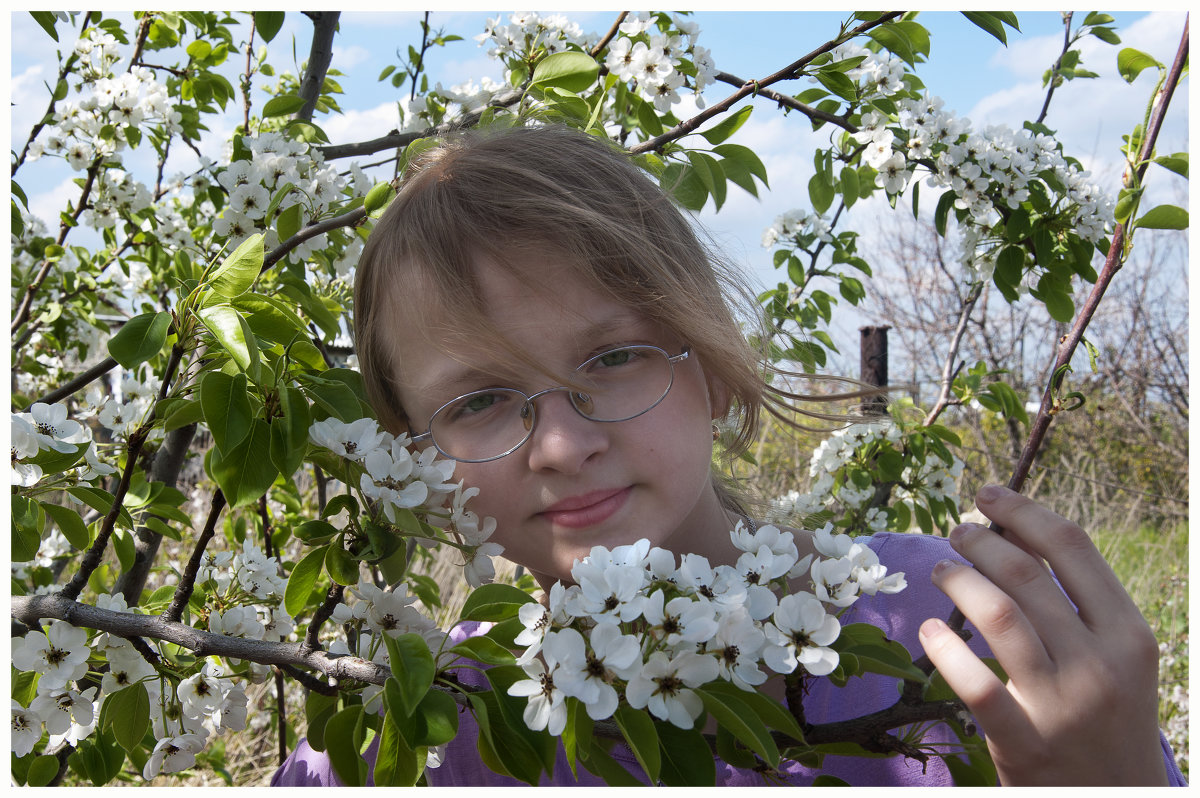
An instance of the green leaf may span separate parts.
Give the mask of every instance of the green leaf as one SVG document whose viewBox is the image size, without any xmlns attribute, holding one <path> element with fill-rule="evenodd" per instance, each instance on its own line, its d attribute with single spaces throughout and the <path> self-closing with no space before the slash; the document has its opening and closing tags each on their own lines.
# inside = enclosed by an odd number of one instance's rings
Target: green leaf
<svg viewBox="0 0 1200 798">
<path fill-rule="evenodd" d="M 450 652 L 472 659 L 485 664 L 498 665 L 510 665 L 515 663 L 516 657 L 513 653 L 488 637 L 476 636 L 467 639 L 451 648 Z"/>
<path fill-rule="evenodd" d="M 699 688 L 694 691 L 700 696 L 706 710 L 715 717 L 718 723 L 772 767 L 778 767 L 781 755 L 768 730 L 761 720 L 741 699 L 725 693 L 704 688 Z"/>
<path fill-rule="evenodd" d="M 578 51 L 566 51 L 553 54 L 546 57 L 536 65 L 530 86 L 540 88 L 555 87 L 578 93 L 587 89 L 595 82 L 599 72 L 599 64 L 588 54 Z"/>
<path fill-rule="evenodd" d="M 869 37 L 910 65 L 916 66 L 916 54 L 912 42 L 898 23 L 892 23 L 872 29 L 868 33 Z"/>
<path fill-rule="evenodd" d="M 1096 27 L 1089 32 L 1094 36 L 1109 44 L 1114 45 L 1120 44 L 1121 40 L 1112 28 L 1104 27 Z"/>
<path fill-rule="evenodd" d="M 309 745 L 316 751 L 325 751 L 325 729 L 328 722 L 336 713 L 338 709 L 338 696 L 326 696 L 314 691 L 310 691 L 305 701 L 305 720 L 307 728 L 306 732 Z"/>
<path fill-rule="evenodd" d="M 12 537 L 11 542 L 11 558 L 13 562 L 29 562 L 35 558 L 40 547 L 41 533 L 44 528 L 45 517 L 38 502 L 23 496 L 13 495 L 11 499 Z"/>
<path fill-rule="evenodd" d="M 404 716 L 412 715 L 432 686 L 436 668 L 432 655 L 427 644 L 419 634 L 409 633 L 394 638 L 385 634 L 384 639 L 388 651 L 390 667 L 399 687 L 400 709 Z"/>
<path fill-rule="evenodd" d="M 276 229 L 278 237 L 281 242 L 288 240 L 299 232 L 302 221 L 303 206 L 299 204 L 289 206 L 279 213 L 276 219 Z"/>
<path fill-rule="evenodd" d="M 271 42 L 280 29 L 284 21 L 285 13 L 281 11 L 254 11 L 253 16 L 255 25 L 255 29 L 265 42 Z"/>
<path fill-rule="evenodd" d="M 704 131 L 699 132 L 711 145 L 718 145 L 725 141 L 737 131 L 749 118 L 753 110 L 753 106 L 748 104 L 727 116 L 715 125 Z"/>
<path fill-rule="evenodd" d="M 31 787 L 46 787 L 57 776 L 60 766 L 57 756 L 50 754 L 43 754 L 35 757 L 30 765 L 26 775 L 27 784 Z"/>
<path fill-rule="evenodd" d="M 307 452 L 308 442 L 307 434 L 310 423 L 309 407 L 301 391 L 291 386 L 286 386 L 279 391 L 280 409 L 283 414 L 272 419 L 270 425 L 271 433 L 270 456 L 271 462 L 285 478 L 290 478 L 300 467 Z"/>
<path fill-rule="evenodd" d="M 461 620 L 488 621 L 499 621 L 516 616 L 521 605 L 535 601 L 529 594 L 513 586 L 499 583 L 484 585 L 476 589 L 466 598 L 460 616 Z"/>
<path fill-rule="evenodd" d="M 1173 172 L 1177 173 L 1185 178 L 1189 178 L 1189 153 L 1185 152 L 1181 152 L 1166 156 L 1161 156 L 1154 158 L 1154 162 Z"/>
<path fill-rule="evenodd" d="M 928 683 L 928 677 L 914 665 L 910 653 L 897 641 L 888 639 L 881 628 L 865 623 L 855 623 L 842 627 L 838 639 L 830 646 L 841 654 L 850 654 L 855 657 L 861 670 L 923 683 Z M 925 509 L 917 504 L 918 511 Z"/>
<path fill-rule="evenodd" d="M 249 400 L 247 377 L 242 373 L 233 376 L 217 371 L 213 371 L 205 374 L 200 383 L 199 398 L 205 421 L 213 435 L 215 443 L 219 449 L 227 452 L 244 440 L 251 430 L 254 419 L 254 412 Z"/>
<path fill-rule="evenodd" d="M 716 782 L 715 763 L 710 747 L 699 729 L 681 729 L 668 722 L 656 722 L 655 725 L 661 746 L 661 759 L 660 778 L 666 786 L 711 786 Z"/>
<path fill-rule="evenodd" d="M 143 683 L 138 682 L 109 695 L 105 702 L 109 709 L 108 718 L 111 722 L 111 727 L 117 742 L 125 751 L 131 752 L 141 745 L 142 740 L 150 726 L 150 703 L 147 689 Z"/>
<path fill-rule="evenodd" d="M 321 573 L 325 558 L 325 548 L 321 547 L 311 551 L 298 563 L 294 566 L 286 584 L 284 595 L 284 606 L 290 616 L 297 617 L 306 605 Z"/>
<path fill-rule="evenodd" d="M 342 586 L 351 586 L 357 584 L 360 576 L 358 562 L 350 553 L 337 542 L 326 548 L 325 563 L 326 569 L 333 580 Z"/>
<path fill-rule="evenodd" d="M 237 507 L 252 504 L 270 488 L 278 475 L 278 471 L 265 454 L 270 447 L 270 431 L 268 425 L 260 419 L 253 419 L 250 434 L 228 451 L 217 448 L 210 449 L 209 475 L 217 482 L 230 506 Z"/>
<path fill-rule="evenodd" d="M 58 526 L 63 535 L 75 549 L 81 551 L 86 549 L 92 542 L 86 526 L 78 513 L 66 507 L 48 502 L 40 502 L 41 508 Z"/>
<path fill-rule="evenodd" d="M 824 213 L 831 205 L 835 195 L 835 189 L 831 182 L 818 173 L 812 176 L 808 184 L 809 197 L 814 210 L 818 214 Z"/>
<path fill-rule="evenodd" d="M 289 94 L 275 97 L 268 101 L 264 106 L 262 110 L 262 116 L 265 118 L 292 115 L 301 109 L 305 103 L 304 99 L 296 95 Z"/>
<path fill-rule="evenodd" d="M 990 12 L 961 12 L 967 19 L 977 26 L 991 35 L 1003 44 L 1007 45 L 1006 33 L 1002 22 L 998 15 Z"/>
<path fill-rule="evenodd" d="M 1155 207 L 1148 211 L 1136 220 L 1135 225 L 1141 228 L 1183 230 L 1189 228 L 1189 214 L 1187 210 L 1175 205 L 1164 204 Z"/>
<path fill-rule="evenodd" d="M 117 362 L 126 368 L 132 368 L 152 358 L 161 351 L 166 341 L 171 322 L 171 315 L 164 311 L 154 313 L 144 313 L 129 319 L 108 342 L 108 351 Z"/>
<path fill-rule="evenodd" d="M 1163 65 L 1156 59 L 1143 51 L 1127 47 L 1119 51 L 1117 58 L 1118 73 L 1129 83 L 1134 82 L 1140 73 L 1147 68 L 1154 67 L 1161 69 Z"/>
<path fill-rule="evenodd" d="M 359 750 L 363 734 L 362 722 L 363 718 L 363 708 L 361 704 L 346 707 L 331 718 L 326 725 L 325 734 L 326 749 L 334 770 L 343 783 L 347 786 L 357 787 L 366 785 L 367 765 Z"/>
<path fill-rule="evenodd" d="M 102 489 L 89 486 L 78 485 L 67 489 L 68 493 L 100 513 L 105 518 L 117 500 L 114 495 Z M 117 524 L 128 530 L 132 530 L 134 526 L 132 519 L 127 510 L 122 506 L 117 517 Z"/>
<path fill-rule="evenodd" d="M 55 42 L 59 41 L 55 26 L 57 19 L 52 12 L 44 11 L 29 11 L 32 17 L 51 37 Z"/>
<path fill-rule="evenodd" d="M 228 305 L 217 305 L 199 309 L 196 313 L 206 328 L 242 371 L 246 372 L 251 379 L 255 379 L 258 373 L 260 358 L 257 342 L 249 326 L 241 314 Z"/>
<path fill-rule="evenodd" d="M 767 170 L 758 155 L 750 148 L 736 144 L 729 143 L 716 146 L 712 150 L 723 158 L 722 163 L 723 167 L 727 162 L 734 162 L 760 180 L 764 186 L 769 186 Z"/>
<path fill-rule="evenodd" d="M 822 85 L 832 93 L 849 102 L 854 102 L 857 98 L 857 85 L 844 74 L 836 69 L 824 69 L 816 72 L 814 76 Z"/>
<path fill-rule="evenodd" d="M 391 712 L 387 712 L 383 717 L 373 774 L 374 785 L 378 787 L 389 786 L 413 786 L 420 775 L 419 758 L 404 738 Z"/>
<path fill-rule="evenodd" d="M 413 741 L 413 745 L 428 746 L 441 745 L 453 739 L 457 734 L 460 709 L 452 696 L 446 692 L 432 688 L 422 699 L 413 715 L 418 720 L 416 737 Z"/>
<path fill-rule="evenodd" d="M 616 711 L 613 717 L 635 757 L 647 775 L 651 785 L 657 783 L 661 765 L 658 736 L 655 730 L 655 725 L 648 712 L 634 708 L 623 703 Z"/>
<path fill-rule="evenodd" d="M 177 398 L 163 401 L 170 402 L 165 409 L 159 411 L 163 420 L 163 429 L 167 432 L 187 426 L 203 420 L 203 409 L 198 399 L 187 399 Z M 163 408 L 162 403 L 158 407 Z"/>
<path fill-rule="evenodd" d="M 613 787 L 646 787 L 644 783 L 631 774 L 606 751 L 598 740 L 594 740 L 589 756 L 584 760 L 584 766 L 590 772 L 604 780 L 607 785 Z"/>
<path fill-rule="evenodd" d="M 206 282 L 218 294 L 229 299 L 234 299 L 249 290 L 259 275 L 264 262 L 264 239 L 262 233 L 255 233 L 242 242 L 233 253 L 221 263 Z"/>
</svg>

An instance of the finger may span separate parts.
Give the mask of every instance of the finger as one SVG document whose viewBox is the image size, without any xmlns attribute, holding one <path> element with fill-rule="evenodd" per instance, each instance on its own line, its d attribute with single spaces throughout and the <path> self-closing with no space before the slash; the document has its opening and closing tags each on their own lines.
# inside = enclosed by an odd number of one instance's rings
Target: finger
<svg viewBox="0 0 1200 798">
<path fill-rule="evenodd" d="M 1000 486 L 993 485 L 982 488 L 977 495 L 977 507 L 987 516 L 1046 560 L 1087 624 L 1093 627 L 1107 623 L 1123 625 L 1133 613 L 1140 614 L 1115 575 L 1086 533 L 1077 525 L 1023 496 Z"/>
<path fill-rule="evenodd" d="M 936 565 L 931 576 L 934 584 L 948 596 L 983 636 L 1002 667 L 1010 678 L 1022 680 L 1028 677 L 1044 675 L 1053 671 L 1053 662 L 1039 634 L 1015 599 L 974 568 L 949 560 L 944 560 Z"/>
<path fill-rule="evenodd" d="M 1029 726 L 1027 716 L 1001 679 L 972 651 L 963 640 L 940 619 L 932 618 L 925 621 L 919 629 L 919 638 L 927 656 L 946 680 L 947 684 L 966 705 L 989 738 L 1003 731 L 1022 735 Z"/>
<path fill-rule="evenodd" d="M 953 548 L 974 565 L 975 569 L 1015 600 L 1049 648 L 1058 645 L 1076 645 L 1086 630 L 1076 611 L 1041 560 L 1021 549 L 1008 540 L 977 524 L 963 524 L 951 531 L 950 541 Z"/>
</svg>

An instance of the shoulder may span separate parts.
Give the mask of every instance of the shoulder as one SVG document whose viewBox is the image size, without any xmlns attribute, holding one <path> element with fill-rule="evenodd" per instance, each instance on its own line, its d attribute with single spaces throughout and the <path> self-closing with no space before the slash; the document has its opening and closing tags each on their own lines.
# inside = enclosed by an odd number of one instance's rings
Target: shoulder
<svg viewBox="0 0 1200 798">
<path fill-rule="evenodd" d="M 926 572 L 932 569 L 933 565 L 943 559 L 951 559 L 966 562 L 951 547 L 947 538 L 915 533 L 879 532 L 863 540 L 879 557 L 881 562 L 890 568 L 909 568 Z"/>
</svg>

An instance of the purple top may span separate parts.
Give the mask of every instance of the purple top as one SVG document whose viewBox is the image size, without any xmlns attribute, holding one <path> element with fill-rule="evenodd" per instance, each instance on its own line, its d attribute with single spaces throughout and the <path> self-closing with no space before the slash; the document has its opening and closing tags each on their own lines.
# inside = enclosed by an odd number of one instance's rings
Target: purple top
<svg viewBox="0 0 1200 798">
<path fill-rule="evenodd" d="M 890 572 L 906 572 L 908 586 L 898 594 L 860 597 L 841 618 L 843 624 L 862 622 L 875 625 L 918 657 L 924 651 L 917 638 L 920 624 L 929 617 L 948 617 L 954 605 L 928 578 L 933 566 L 942 559 L 963 560 L 949 547 L 947 539 L 922 535 L 883 532 L 870 537 L 867 542 Z M 825 757 L 823 769 L 815 771 L 794 762 L 785 763 L 786 781 L 795 786 L 808 786 L 818 774 L 829 774 L 856 786 L 949 786 L 954 783 L 943 761 L 934 755 L 926 765 L 897 755 L 884 758 Z M 825 723 L 859 716 L 891 706 L 898 698 L 896 678 L 866 673 L 849 681 L 845 688 L 837 688 L 827 679 L 817 679 L 805 701 L 806 719 L 812 723 Z M 524 782 L 494 773 L 483 764 L 476 749 L 478 729 L 469 711 L 460 713 L 458 735 L 447 744 L 440 767 L 426 770 L 428 784 L 435 786 L 522 786 Z M 272 778 L 271 786 L 342 786 L 326 754 L 312 750 L 304 739 Z M 576 781 L 560 745 L 552 779 L 543 775 L 540 786 L 601 786 L 605 783 L 579 765 Z M 716 782 L 718 786 L 764 786 L 762 775 L 727 765 L 717 759 Z M 956 736 L 945 724 L 937 724 L 924 736 L 924 744 L 958 744 Z M 1177 786 L 1186 784 L 1165 739 L 1161 740 L 1169 783 Z M 622 744 L 613 747 L 612 756 L 634 775 L 644 776 L 632 753 Z M 456 674 L 465 685 L 487 688 L 486 679 L 476 671 L 464 669 Z M 981 635 L 974 633 L 968 645 L 982 656 L 990 653 Z M 455 638 L 467 636 L 477 630 L 476 624 L 462 624 L 455 631 Z M 373 764 L 378 746 L 377 737 L 364 756 Z M 367 785 L 373 785 L 370 768 Z"/>
</svg>

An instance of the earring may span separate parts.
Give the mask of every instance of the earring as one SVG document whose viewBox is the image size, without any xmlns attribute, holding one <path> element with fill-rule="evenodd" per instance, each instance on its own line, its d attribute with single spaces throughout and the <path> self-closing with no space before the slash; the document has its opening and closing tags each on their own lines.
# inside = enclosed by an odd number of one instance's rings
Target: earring
<svg viewBox="0 0 1200 798">
<path fill-rule="evenodd" d="M 717 424 L 714 422 L 712 425 L 712 436 L 714 442 L 718 440 L 720 436 L 720 430 Z"/>
</svg>

